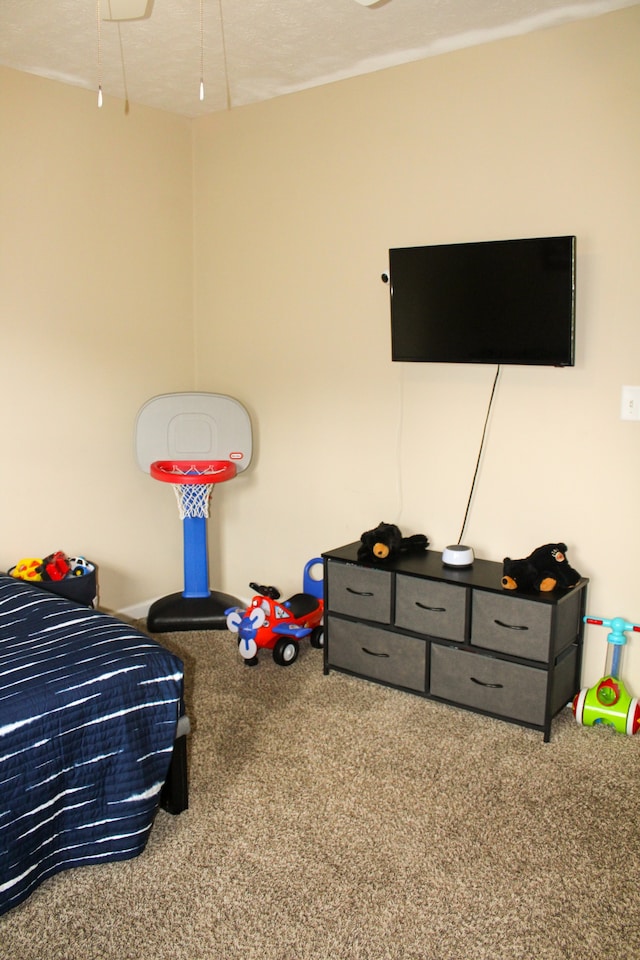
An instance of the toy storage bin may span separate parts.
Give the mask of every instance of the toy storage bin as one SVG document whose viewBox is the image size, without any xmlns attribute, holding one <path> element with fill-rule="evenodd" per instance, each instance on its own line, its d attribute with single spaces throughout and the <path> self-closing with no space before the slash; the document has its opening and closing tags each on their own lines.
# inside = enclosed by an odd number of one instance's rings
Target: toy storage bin
<svg viewBox="0 0 640 960">
<path fill-rule="evenodd" d="M 23 581 L 85 606 L 92 607 L 97 595 L 97 566 L 91 563 L 92 569 L 79 576 L 70 576 L 57 581 L 33 580 Z M 13 567 L 8 572 L 10 576 L 15 567 Z"/>
</svg>

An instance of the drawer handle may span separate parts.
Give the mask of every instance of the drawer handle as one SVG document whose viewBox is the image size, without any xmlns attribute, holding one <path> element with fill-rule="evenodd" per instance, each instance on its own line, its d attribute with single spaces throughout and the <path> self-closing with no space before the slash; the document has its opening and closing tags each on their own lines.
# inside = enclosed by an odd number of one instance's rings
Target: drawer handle
<svg viewBox="0 0 640 960">
<path fill-rule="evenodd" d="M 474 677 L 470 677 L 471 681 L 478 685 L 485 687 L 499 689 L 503 688 L 503 684 L 499 683 L 491 683 L 482 681 Z"/>
<path fill-rule="evenodd" d="M 442 607 L 435 607 L 420 603 L 419 601 L 416 601 L 416 606 L 427 611 L 434 612 L 442 613 L 446 612 L 446 608 Z"/>
<path fill-rule="evenodd" d="M 526 631 L 530 628 L 525 625 L 508 624 L 497 619 L 493 621 L 499 626 L 508 629 L 519 631 Z"/>
<path fill-rule="evenodd" d="M 376 657 L 385 658 L 389 658 L 390 654 L 384 652 L 380 653 L 372 651 L 362 646 L 362 651 L 366 654 Z"/>
<path fill-rule="evenodd" d="M 373 592 L 367 591 L 358 591 L 347 586 L 346 591 L 357 596 L 370 597 L 374 596 Z"/>
</svg>

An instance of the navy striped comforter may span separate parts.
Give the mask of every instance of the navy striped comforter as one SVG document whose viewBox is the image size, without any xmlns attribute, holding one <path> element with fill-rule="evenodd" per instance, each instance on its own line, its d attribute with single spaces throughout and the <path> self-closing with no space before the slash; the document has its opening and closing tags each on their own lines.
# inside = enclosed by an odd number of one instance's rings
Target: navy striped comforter
<svg viewBox="0 0 640 960">
<path fill-rule="evenodd" d="M 169 766 L 182 699 L 183 666 L 180 660 L 151 639 L 114 618 L 76 604 L 8 576 L 0 575 L 0 915 L 26 898 L 44 879 L 62 870 L 76 866 L 131 858 L 142 852 L 148 838 Z"/>
</svg>

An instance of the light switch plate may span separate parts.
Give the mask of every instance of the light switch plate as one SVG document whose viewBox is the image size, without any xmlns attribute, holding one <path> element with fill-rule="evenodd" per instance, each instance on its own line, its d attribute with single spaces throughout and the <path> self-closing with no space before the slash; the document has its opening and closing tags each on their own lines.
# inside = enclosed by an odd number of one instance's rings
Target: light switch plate
<svg viewBox="0 0 640 960">
<path fill-rule="evenodd" d="M 622 420 L 636 421 L 640 420 L 640 386 L 622 386 L 621 409 L 620 416 Z"/>
</svg>

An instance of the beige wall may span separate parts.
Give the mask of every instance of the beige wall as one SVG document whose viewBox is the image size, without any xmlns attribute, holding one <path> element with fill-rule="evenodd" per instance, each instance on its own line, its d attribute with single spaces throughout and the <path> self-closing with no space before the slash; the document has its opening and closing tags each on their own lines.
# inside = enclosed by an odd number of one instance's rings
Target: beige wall
<svg viewBox="0 0 640 960">
<path fill-rule="evenodd" d="M 298 588 L 306 558 L 353 539 L 383 519 L 429 536 L 435 550 L 458 540 L 495 369 L 488 367 L 391 364 L 388 289 L 379 281 L 389 246 L 575 232 L 578 238 L 578 364 L 571 370 L 503 368 L 466 536 L 481 557 L 523 556 L 545 540 L 567 540 L 571 562 L 591 579 L 590 612 L 640 619 L 637 565 L 640 425 L 619 421 L 620 386 L 640 383 L 638 119 L 640 10 L 634 7 L 613 15 L 478 47 L 191 122 L 134 106 L 128 115 L 111 99 L 98 111 L 92 93 L 0 70 L 0 304 L 3 341 L 0 363 L 5 404 L 0 492 L 0 566 L 56 548 L 85 552 L 100 563 L 103 603 L 119 609 L 181 587 L 181 526 L 169 492 L 139 472 L 132 454 L 133 425 L 138 408 L 154 394 L 194 388 L 230 394 L 245 403 L 254 421 L 256 457 L 249 471 L 215 492 L 210 532 L 213 586 L 244 596 L 250 580 L 277 583 L 284 593 Z M 589 629 L 584 682 L 594 682 L 604 665 L 606 631 Z M 631 643 L 625 673 L 640 695 L 640 644 Z"/>
<path fill-rule="evenodd" d="M 0 76 L 0 321 L 2 333 L 0 368 L 3 402 L 0 484 L 0 570 L 26 556 L 41 556 L 56 549 L 85 554 L 100 565 L 101 601 L 118 608 L 172 588 L 181 581 L 181 532 L 173 498 L 137 468 L 133 455 L 133 427 L 138 408 L 153 394 L 191 388 L 193 377 L 193 296 L 191 127 L 188 121 L 150 110 L 134 109 L 126 117 L 121 103 L 110 100 L 98 111 L 95 94 L 3 69 Z"/>
<path fill-rule="evenodd" d="M 522 557 L 544 541 L 566 540 L 573 565 L 591 578 L 590 612 L 640 620 L 638 580 L 640 425 L 619 421 L 620 386 L 640 383 L 639 200 L 639 8 L 617 14 L 470 49 L 200 120 L 195 127 L 197 388 L 231 393 L 246 404 L 255 422 L 257 454 L 252 470 L 226 487 L 219 499 L 226 587 L 245 592 L 250 579 L 296 589 L 305 558 L 354 539 L 381 520 L 398 523 L 405 533 L 426 532 L 436 550 L 458 540 L 495 370 L 491 367 L 394 364 L 390 361 L 388 288 L 380 282 L 389 246 L 568 233 L 578 235 L 577 365 L 572 370 L 504 367 L 487 436 L 486 449 L 465 538 L 482 558 Z M 589 628 L 585 675 L 591 683 L 605 667 L 606 631 Z M 629 645 L 627 670 L 640 694 L 640 642 Z"/>
</svg>

